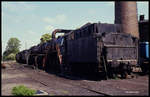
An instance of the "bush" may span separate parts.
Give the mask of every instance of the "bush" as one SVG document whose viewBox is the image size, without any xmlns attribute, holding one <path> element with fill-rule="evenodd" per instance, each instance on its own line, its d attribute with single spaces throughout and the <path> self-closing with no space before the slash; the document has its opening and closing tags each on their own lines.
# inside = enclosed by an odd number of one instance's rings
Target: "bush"
<svg viewBox="0 0 150 97">
<path fill-rule="evenodd" d="M 3 56 L 3 60 L 5 61 L 10 60 L 15 60 L 15 55 L 17 54 L 12 53 L 7 56 Z"/>
<path fill-rule="evenodd" d="M 12 92 L 13 96 L 34 96 L 34 95 L 36 92 L 36 90 L 33 90 L 24 86 L 25 85 L 18 85 L 20 86 L 13 87 Z"/>
<path fill-rule="evenodd" d="M 15 55 L 16 54 L 12 53 L 8 55 L 7 59 L 10 60 L 15 60 Z"/>
</svg>

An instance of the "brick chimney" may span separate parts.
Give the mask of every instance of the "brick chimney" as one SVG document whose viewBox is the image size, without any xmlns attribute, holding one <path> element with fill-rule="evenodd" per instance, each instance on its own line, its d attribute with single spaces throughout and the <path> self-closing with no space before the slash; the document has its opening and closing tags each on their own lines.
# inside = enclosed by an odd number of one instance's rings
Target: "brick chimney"
<svg viewBox="0 0 150 97">
<path fill-rule="evenodd" d="M 136 37 L 139 38 L 138 22 L 137 10 L 137 6 L 135 1 L 115 1 L 115 24 L 121 24 L 123 34 L 124 33 L 130 33 L 131 35 Z"/>
</svg>

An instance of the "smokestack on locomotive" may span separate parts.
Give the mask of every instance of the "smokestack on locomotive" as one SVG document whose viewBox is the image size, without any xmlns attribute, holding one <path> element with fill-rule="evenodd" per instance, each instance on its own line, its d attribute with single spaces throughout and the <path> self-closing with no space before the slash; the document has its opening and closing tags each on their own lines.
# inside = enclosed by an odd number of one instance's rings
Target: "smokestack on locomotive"
<svg viewBox="0 0 150 97">
<path fill-rule="evenodd" d="M 122 30 L 122 32 L 126 33 L 130 33 L 131 35 L 136 37 L 139 38 L 138 26 L 137 11 L 137 6 L 135 1 L 119 1 L 121 2 L 117 1 L 119 2 L 115 2 L 115 24 L 121 24 Z"/>
</svg>

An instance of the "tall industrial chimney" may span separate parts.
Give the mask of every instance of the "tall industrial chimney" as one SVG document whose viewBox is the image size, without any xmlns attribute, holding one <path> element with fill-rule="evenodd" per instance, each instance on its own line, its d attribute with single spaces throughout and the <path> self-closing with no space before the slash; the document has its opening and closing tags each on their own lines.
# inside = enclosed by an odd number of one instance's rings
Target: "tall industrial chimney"
<svg viewBox="0 0 150 97">
<path fill-rule="evenodd" d="M 121 24 L 122 30 L 122 32 L 126 33 L 130 33 L 131 35 L 136 37 L 139 38 L 138 22 L 137 10 L 137 6 L 135 1 L 119 1 L 117 2 L 116 0 L 115 5 L 115 24 Z"/>
</svg>

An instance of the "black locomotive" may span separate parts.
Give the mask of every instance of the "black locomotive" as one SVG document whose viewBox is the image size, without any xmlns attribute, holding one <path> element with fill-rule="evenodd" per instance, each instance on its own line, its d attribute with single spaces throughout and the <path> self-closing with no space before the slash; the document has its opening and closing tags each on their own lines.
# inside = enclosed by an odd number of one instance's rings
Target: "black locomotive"
<svg viewBox="0 0 150 97">
<path fill-rule="evenodd" d="M 47 71 L 52 70 L 56 72 L 69 72 L 67 73 L 76 72 L 88 74 L 95 73 L 93 74 L 103 73 L 107 76 L 112 77 L 114 73 L 115 74 L 121 74 L 122 77 L 126 77 L 126 75 L 131 73 L 132 71 L 132 66 L 138 64 L 138 39 L 126 33 L 122 33 L 121 28 L 119 24 L 95 23 L 88 23 L 84 25 L 81 28 L 73 30 L 57 29 L 52 33 L 52 40 L 49 41 L 45 43 L 32 47 L 28 50 L 23 51 L 17 54 L 16 57 L 16 61 L 21 63 L 25 62 L 28 64 L 35 64 L 44 69 Z M 64 35 L 63 36 L 55 37 L 56 33 L 64 33 Z"/>
</svg>

